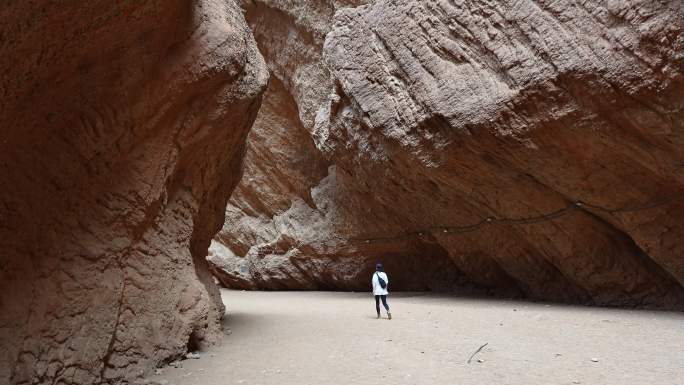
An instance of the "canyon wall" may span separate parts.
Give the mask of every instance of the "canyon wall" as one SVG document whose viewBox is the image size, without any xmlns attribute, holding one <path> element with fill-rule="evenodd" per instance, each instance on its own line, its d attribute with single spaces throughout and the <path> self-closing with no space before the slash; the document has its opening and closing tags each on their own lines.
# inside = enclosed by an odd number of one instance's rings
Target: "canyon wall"
<svg viewBox="0 0 684 385">
<path fill-rule="evenodd" d="M 81 384 L 130 382 L 158 364 L 218 340 L 223 307 L 205 260 L 209 242 L 222 225 L 226 201 L 238 181 L 246 136 L 257 113 L 269 74 L 239 7 L 230 0 L 174 0 L 170 1 L 6 2 L 0 5 L 0 182 L 0 384 Z"/>
<path fill-rule="evenodd" d="M 245 176 L 228 204 L 226 223 L 209 250 L 213 272 L 226 287 L 285 289 L 367 289 L 374 261 L 384 261 L 395 289 L 425 289 L 492 293 L 594 304 L 684 309 L 684 226 L 678 219 L 684 212 L 684 3 L 676 0 L 600 1 L 569 2 L 545 0 L 487 1 L 295 1 L 261 0 L 244 2 L 247 19 L 275 80 L 268 90 L 248 145 Z"/>
</svg>

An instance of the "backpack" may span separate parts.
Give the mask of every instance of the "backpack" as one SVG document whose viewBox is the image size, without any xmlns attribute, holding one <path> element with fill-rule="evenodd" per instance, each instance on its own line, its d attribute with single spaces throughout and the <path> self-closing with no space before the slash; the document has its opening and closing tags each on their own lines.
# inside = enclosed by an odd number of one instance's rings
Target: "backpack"
<svg viewBox="0 0 684 385">
<path fill-rule="evenodd" d="M 386 289 L 387 285 L 384 279 L 380 277 L 378 273 L 376 273 L 380 287 L 383 289 Z"/>
</svg>

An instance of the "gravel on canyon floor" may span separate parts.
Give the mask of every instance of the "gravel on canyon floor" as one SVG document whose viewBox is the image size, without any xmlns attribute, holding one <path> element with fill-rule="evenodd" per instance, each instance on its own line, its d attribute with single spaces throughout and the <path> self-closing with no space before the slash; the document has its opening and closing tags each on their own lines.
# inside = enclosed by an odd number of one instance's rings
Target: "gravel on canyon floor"
<svg viewBox="0 0 684 385">
<path fill-rule="evenodd" d="M 388 300 L 394 319 L 376 319 L 373 299 L 369 293 L 334 292 L 251 292 L 223 290 L 222 295 L 227 308 L 224 326 L 225 337 L 220 345 L 199 353 L 201 358 L 184 360 L 178 368 L 166 367 L 148 381 L 171 385 L 202 384 L 449 384 L 643 384 L 684 385 L 684 313 L 660 312 L 562 305 L 503 300 L 478 299 L 423 293 L 391 293 Z"/>
</svg>

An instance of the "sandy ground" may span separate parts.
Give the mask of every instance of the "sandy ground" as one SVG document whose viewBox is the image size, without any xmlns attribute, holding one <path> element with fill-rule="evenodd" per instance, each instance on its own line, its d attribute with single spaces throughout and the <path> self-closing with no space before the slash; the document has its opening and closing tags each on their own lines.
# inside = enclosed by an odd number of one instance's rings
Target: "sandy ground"
<svg viewBox="0 0 684 385">
<path fill-rule="evenodd" d="M 500 300 L 468 299 L 419 293 L 391 293 L 388 301 L 393 314 L 393 320 L 375 318 L 374 303 L 369 293 L 297 292 L 245 292 L 224 290 L 222 294 L 228 310 L 223 326 L 229 331 L 221 345 L 200 353 L 201 358 L 182 361 L 183 368 L 164 367 L 162 374 L 153 376 L 150 380 L 171 385 L 200 384 L 460 384 L 605 384 L 684 385 L 684 313 L 672 313 L 541 304 Z M 484 343 L 489 343 L 467 364 L 469 357 Z"/>
</svg>

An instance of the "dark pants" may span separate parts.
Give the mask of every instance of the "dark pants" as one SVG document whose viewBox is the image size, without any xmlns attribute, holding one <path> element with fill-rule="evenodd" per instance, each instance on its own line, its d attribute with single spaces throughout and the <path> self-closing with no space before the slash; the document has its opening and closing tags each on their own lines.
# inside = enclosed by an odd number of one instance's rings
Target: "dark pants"
<svg viewBox="0 0 684 385">
<path fill-rule="evenodd" d="M 375 295 L 376 312 L 379 314 L 380 312 L 380 298 L 382 301 L 383 305 L 387 312 L 389 312 L 389 307 L 386 300 L 387 296 L 388 295 Z"/>
</svg>

